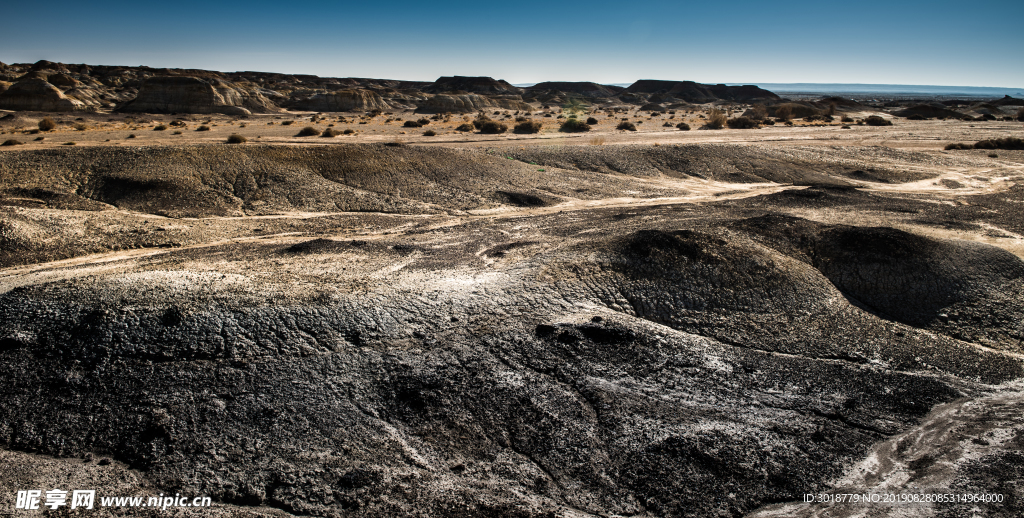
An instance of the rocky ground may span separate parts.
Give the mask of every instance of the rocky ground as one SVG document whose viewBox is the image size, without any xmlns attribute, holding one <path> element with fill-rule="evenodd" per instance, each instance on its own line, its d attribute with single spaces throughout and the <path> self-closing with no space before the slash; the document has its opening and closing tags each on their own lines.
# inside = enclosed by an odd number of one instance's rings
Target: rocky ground
<svg viewBox="0 0 1024 518">
<path fill-rule="evenodd" d="M 531 140 L 395 144 L 393 135 L 350 145 L 296 145 L 288 135 L 273 144 L 192 144 L 17 146 L 0 151 L 0 374 L 6 395 L 0 408 L 1 480 L 4 487 L 92 486 L 109 495 L 168 493 L 212 496 L 214 509 L 175 511 L 180 516 L 855 516 L 1017 516 L 1022 512 L 1020 386 L 1024 368 L 1024 217 L 1024 154 L 1020 151 L 941 151 L 941 143 L 955 136 L 1019 135 L 1019 123 L 918 122 L 915 128 L 799 128 L 689 133 L 580 145 L 557 134 Z M 903 491 L 926 486 L 1005 495 L 1001 503 L 857 508 L 798 503 L 805 494 L 840 489 Z M 823 144 L 825 132 L 861 132 Z M 800 141 L 769 142 L 774 131 Z"/>
</svg>

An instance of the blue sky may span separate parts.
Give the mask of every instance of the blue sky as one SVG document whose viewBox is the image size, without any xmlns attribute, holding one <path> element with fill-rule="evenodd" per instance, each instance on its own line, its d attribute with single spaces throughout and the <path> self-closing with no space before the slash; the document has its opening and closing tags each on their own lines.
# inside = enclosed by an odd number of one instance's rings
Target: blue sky
<svg viewBox="0 0 1024 518">
<path fill-rule="evenodd" d="M 253 70 L 333 76 L 431 80 L 443 75 L 487 75 L 518 83 L 558 80 L 627 83 L 643 78 L 687 80 L 716 83 L 868 83 L 1024 87 L 1024 3 L 1020 1 L 800 1 L 778 2 L 735 0 L 731 2 L 562 2 L 523 0 L 516 2 L 419 1 L 351 2 L 86 2 L 11 2 L 4 7 L 0 31 L 0 62 L 32 62 L 42 59 L 72 63 L 134 65 L 231 71 Z"/>
</svg>

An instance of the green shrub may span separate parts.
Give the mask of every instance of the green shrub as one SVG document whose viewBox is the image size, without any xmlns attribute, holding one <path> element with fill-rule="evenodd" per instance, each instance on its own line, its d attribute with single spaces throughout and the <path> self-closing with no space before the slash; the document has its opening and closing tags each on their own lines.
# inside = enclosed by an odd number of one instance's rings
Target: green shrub
<svg viewBox="0 0 1024 518">
<path fill-rule="evenodd" d="M 561 123 L 559 131 L 566 132 L 583 132 L 590 131 L 591 127 L 586 123 L 575 118 L 570 118 Z"/>
<path fill-rule="evenodd" d="M 729 128 L 734 129 L 754 129 L 759 127 L 759 124 L 754 120 L 750 118 L 741 116 L 736 118 L 726 120 Z"/>
<path fill-rule="evenodd" d="M 227 139 L 227 143 L 232 144 L 241 144 L 247 142 L 246 137 L 238 134 L 231 134 Z"/>
<path fill-rule="evenodd" d="M 540 132 L 543 123 L 535 122 L 531 120 L 523 119 L 525 120 L 515 125 L 513 129 L 514 133 L 521 134 L 535 134 Z"/>
<path fill-rule="evenodd" d="M 308 126 L 302 129 L 298 132 L 296 136 L 303 137 L 320 135 L 320 131 L 314 127 Z"/>
<path fill-rule="evenodd" d="M 595 117 L 590 117 L 586 120 L 586 124 L 591 125 L 596 125 L 599 123 L 598 119 L 594 118 Z"/>
<path fill-rule="evenodd" d="M 619 130 L 638 131 L 636 127 L 633 123 L 625 121 L 621 121 L 615 128 Z"/>
<path fill-rule="evenodd" d="M 476 129 L 473 124 L 469 123 L 465 123 L 460 125 L 456 128 L 456 131 L 463 132 L 471 132 L 475 130 Z"/>
<path fill-rule="evenodd" d="M 494 121 L 489 120 L 482 123 L 479 129 L 481 133 L 486 134 L 498 134 L 506 132 L 508 128 L 505 124 Z"/>
<path fill-rule="evenodd" d="M 876 115 L 872 115 L 864 119 L 864 123 L 870 126 L 892 126 L 893 124 L 891 121 L 884 118 Z"/>
<path fill-rule="evenodd" d="M 56 123 L 49 117 L 44 117 L 38 124 L 38 129 L 41 131 L 51 131 L 56 129 Z"/>
<path fill-rule="evenodd" d="M 412 128 L 417 128 L 422 127 L 423 124 L 417 121 L 408 120 L 410 121 L 404 121 L 403 127 Z"/>
<path fill-rule="evenodd" d="M 677 123 L 676 128 L 683 131 L 687 131 L 691 130 L 691 128 L 688 123 L 682 122 L 678 124 Z"/>
</svg>

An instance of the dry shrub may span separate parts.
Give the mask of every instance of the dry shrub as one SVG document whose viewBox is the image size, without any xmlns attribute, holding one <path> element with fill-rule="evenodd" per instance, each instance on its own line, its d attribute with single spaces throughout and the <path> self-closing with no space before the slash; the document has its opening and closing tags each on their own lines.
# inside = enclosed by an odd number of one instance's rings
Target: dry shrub
<svg viewBox="0 0 1024 518">
<path fill-rule="evenodd" d="M 624 121 L 619 123 L 615 128 L 619 130 L 638 131 L 636 127 L 632 122 Z"/>
<path fill-rule="evenodd" d="M 893 124 L 891 121 L 884 118 L 876 115 L 872 115 L 864 119 L 865 124 L 872 126 L 892 126 Z"/>
<path fill-rule="evenodd" d="M 973 149 L 991 149 L 1014 150 L 1024 150 L 1024 139 L 1013 137 L 1007 137 L 998 139 L 984 140 L 980 141 L 974 144 Z"/>
<path fill-rule="evenodd" d="M 51 131 L 56 129 L 56 124 L 54 120 L 49 117 L 44 117 L 38 124 L 38 129 L 41 131 Z"/>
<path fill-rule="evenodd" d="M 341 134 L 341 132 L 330 127 L 326 128 L 321 134 L 321 137 L 330 138 L 332 138 L 337 136 Z"/>
<path fill-rule="evenodd" d="M 281 122 L 282 125 L 291 125 L 295 122 L 292 120 L 286 120 Z"/>
<path fill-rule="evenodd" d="M 210 131 L 210 127 L 205 125 L 200 125 L 202 126 L 197 127 L 195 131 Z"/>
<path fill-rule="evenodd" d="M 421 122 L 409 120 L 404 122 L 403 127 L 412 128 L 418 128 L 424 126 Z"/>
<path fill-rule="evenodd" d="M 459 125 L 456 129 L 456 131 L 463 132 L 471 132 L 475 130 L 475 128 L 473 124 L 467 123 L 466 123 Z"/>
<path fill-rule="evenodd" d="M 689 131 L 691 128 L 688 123 L 682 122 L 678 124 L 675 127 L 682 131 Z"/>
<path fill-rule="evenodd" d="M 749 118 L 755 120 L 760 121 L 765 119 L 769 116 L 767 110 L 764 105 L 757 104 L 753 106 L 750 110 Z"/>
<path fill-rule="evenodd" d="M 0 146 L 7 146 L 24 145 L 22 144 L 24 143 L 14 139 L 9 139 L 0 144 Z"/>
<path fill-rule="evenodd" d="M 73 126 L 76 131 L 84 131 L 88 129 L 87 125 L 82 123 L 78 123 Z"/>
<path fill-rule="evenodd" d="M 125 138 L 132 139 L 137 138 L 135 134 L 130 134 Z"/>
<path fill-rule="evenodd" d="M 543 123 L 535 122 L 531 120 L 525 120 L 515 125 L 513 131 L 518 134 L 535 134 L 540 132 Z"/>
<path fill-rule="evenodd" d="M 759 127 L 759 124 L 754 120 L 750 118 L 741 116 L 739 117 L 727 120 L 726 124 L 732 129 L 754 129 Z"/>
<path fill-rule="evenodd" d="M 241 144 L 247 142 L 246 137 L 238 134 L 232 134 L 227 138 L 226 142 L 230 144 Z"/>
<path fill-rule="evenodd" d="M 486 121 L 481 124 L 480 128 L 480 132 L 484 134 L 498 134 L 506 132 L 508 128 L 505 124 L 494 121 Z"/>
<path fill-rule="evenodd" d="M 591 145 L 595 145 L 599 146 L 604 144 L 606 140 L 605 137 L 594 137 L 590 139 L 589 138 L 588 143 Z"/>
<path fill-rule="evenodd" d="M 423 136 L 427 136 L 430 137 L 435 136 L 438 134 L 433 130 L 428 130 L 423 133 Z"/>
<path fill-rule="evenodd" d="M 566 132 L 583 132 L 590 131 L 591 127 L 584 122 L 574 118 L 570 118 L 561 123 L 559 131 Z"/>
<path fill-rule="evenodd" d="M 707 122 L 704 127 L 707 129 L 721 129 L 726 126 L 727 118 L 724 112 L 718 109 L 711 109 L 708 114 Z"/>
<path fill-rule="evenodd" d="M 595 117 L 590 117 L 586 120 L 586 124 L 591 125 L 596 125 L 599 123 L 598 119 L 594 118 Z"/>
<path fill-rule="evenodd" d="M 303 137 L 320 135 L 321 132 L 317 129 L 311 126 L 307 126 L 302 129 L 298 132 L 296 136 Z"/>
<path fill-rule="evenodd" d="M 355 133 L 355 131 L 349 128 L 347 129 L 345 129 L 342 133 L 345 135 L 350 135 Z"/>
<path fill-rule="evenodd" d="M 775 113 L 775 117 L 780 120 L 785 121 L 791 120 L 792 116 L 792 107 L 784 105 L 778 108 Z"/>
</svg>

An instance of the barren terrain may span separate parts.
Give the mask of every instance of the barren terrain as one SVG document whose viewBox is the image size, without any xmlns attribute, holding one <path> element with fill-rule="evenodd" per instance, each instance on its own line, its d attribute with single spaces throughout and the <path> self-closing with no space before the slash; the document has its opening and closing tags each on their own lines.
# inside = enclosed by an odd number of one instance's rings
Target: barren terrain
<svg viewBox="0 0 1024 518">
<path fill-rule="evenodd" d="M 606 117 L 587 134 L 561 134 L 553 122 L 535 135 L 460 133 L 461 114 L 411 131 L 389 117 L 420 118 L 411 112 L 376 115 L 295 113 L 134 117 L 105 113 L 59 116 L 56 131 L 27 134 L 41 114 L 5 131 L 27 144 L 0 148 L 0 362 L 5 394 L 0 416 L 0 486 L 65 486 L 70 478 L 113 494 L 176 493 L 213 496 L 217 507 L 176 515 L 271 516 L 1019 516 L 1024 509 L 1020 383 L 1024 366 L 1024 151 L 942 150 L 946 143 L 1024 135 L 1020 121 L 899 120 L 892 126 L 797 123 L 746 130 L 698 130 L 702 108 L 652 116 L 635 110 Z M 803 495 L 836 489 L 909 490 L 920 487 L 1005 494 L 1000 504 L 857 508 L 799 503 Z M 329 126 L 354 135 L 297 137 L 299 128 Z M 642 123 L 636 133 L 613 129 L 623 117 Z M 225 144 L 230 133 L 246 136 L 245 144 Z M 689 120 L 691 132 L 662 126 Z"/>
</svg>

